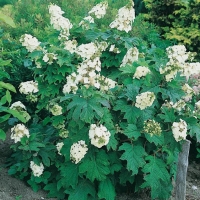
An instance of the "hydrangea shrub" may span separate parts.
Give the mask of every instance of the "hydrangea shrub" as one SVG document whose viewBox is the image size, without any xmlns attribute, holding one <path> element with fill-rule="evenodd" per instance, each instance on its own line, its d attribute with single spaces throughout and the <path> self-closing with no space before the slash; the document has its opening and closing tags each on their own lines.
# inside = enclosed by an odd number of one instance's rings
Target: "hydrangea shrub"
<svg viewBox="0 0 200 200">
<path fill-rule="evenodd" d="M 75 24 L 62 16 L 64 12 L 61 8 L 54 4 L 49 5 L 50 23 L 53 29 L 48 41 L 40 41 L 34 36 L 27 34 L 23 35 L 20 40 L 27 51 L 27 55 L 33 64 L 30 68 L 33 74 L 33 79 L 19 84 L 20 91 L 25 103 L 29 101 L 28 105 L 34 107 L 35 112 L 30 114 L 31 118 L 24 124 L 16 123 L 12 130 L 12 138 L 16 141 L 12 148 L 14 152 L 11 157 L 9 173 L 27 181 L 35 191 L 42 189 L 48 191 L 50 197 L 55 197 L 59 199 L 79 200 L 98 199 L 114 200 L 118 191 L 130 184 L 133 192 L 143 188 L 151 189 L 151 198 L 168 199 L 172 188 L 172 180 L 175 175 L 177 156 L 182 144 L 188 135 L 195 137 L 200 140 L 198 119 L 199 107 L 195 97 L 195 93 L 189 80 L 191 76 L 197 73 L 200 68 L 199 63 L 192 63 L 193 55 L 181 46 L 170 46 L 166 50 L 158 47 L 149 47 L 140 38 L 128 36 L 135 18 L 135 13 L 132 0 L 129 4 L 120 9 L 115 19 L 106 30 L 98 29 L 95 24 L 96 20 L 105 16 L 108 4 L 104 2 L 96 5 L 80 23 Z M 23 102 L 12 102 L 28 113 L 28 107 Z"/>
</svg>

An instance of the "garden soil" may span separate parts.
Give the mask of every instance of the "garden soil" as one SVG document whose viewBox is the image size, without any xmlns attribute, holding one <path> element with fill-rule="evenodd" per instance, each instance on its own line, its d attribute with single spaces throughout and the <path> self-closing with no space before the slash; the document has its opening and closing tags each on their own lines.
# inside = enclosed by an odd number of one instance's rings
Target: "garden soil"
<svg viewBox="0 0 200 200">
<path fill-rule="evenodd" d="M 6 141 L 0 141 L 0 200 L 57 200 L 54 198 L 48 198 L 46 197 L 47 195 L 44 191 L 34 192 L 28 185 L 21 181 L 13 177 L 9 176 L 7 172 L 9 170 L 4 167 L 4 164 L 6 160 L 6 159 L 10 154 L 11 152 L 9 148 L 10 145 L 12 141 L 8 138 L 10 138 L 8 133 Z M 194 162 L 189 163 L 189 164 L 187 176 L 187 183 L 186 200 L 200 200 L 200 163 L 198 164 Z M 117 197 L 116 200 L 150 200 L 149 193 L 148 191 L 143 191 L 140 193 L 136 195 L 138 196 L 131 194 L 122 194 Z M 169 200 L 174 200 L 174 194 L 171 195 L 173 196 Z"/>
</svg>

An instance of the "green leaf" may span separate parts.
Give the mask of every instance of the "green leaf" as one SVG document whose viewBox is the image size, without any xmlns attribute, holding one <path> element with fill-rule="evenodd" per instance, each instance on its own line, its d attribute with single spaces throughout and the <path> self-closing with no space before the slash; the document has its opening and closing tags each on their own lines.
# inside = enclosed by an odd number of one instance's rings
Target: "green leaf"
<svg viewBox="0 0 200 200">
<path fill-rule="evenodd" d="M 15 90 L 14 86 L 9 83 L 5 83 L 1 81 L 0 82 L 0 88 L 4 88 L 13 92 L 16 93 L 16 88 Z"/>
<path fill-rule="evenodd" d="M 106 180 L 100 182 L 98 191 L 98 195 L 99 199 L 114 200 L 116 195 L 115 188 L 113 184 L 110 179 L 107 178 Z"/>
<path fill-rule="evenodd" d="M 159 117 L 165 122 L 174 122 L 176 119 L 175 113 L 173 108 L 163 107 L 162 109 L 162 113 L 164 114 L 158 114 Z"/>
<path fill-rule="evenodd" d="M 11 59 L 7 60 L 4 60 L 0 58 L 0 66 L 4 67 L 5 66 L 10 65 L 10 64 L 12 60 Z M 2 72 L 5 73 L 5 71 Z"/>
<path fill-rule="evenodd" d="M 199 122 L 196 118 L 192 117 L 188 118 L 183 119 L 186 121 L 186 122 L 188 126 L 189 133 L 191 137 L 196 136 L 197 142 L 200 142 L 200 124 L 197 122 Z"/>
<path fill-rule="evenodd" d="M 5 94 L 0 100 L 0 104 L 1 106 L 0 110 L 5 112 L 7 109 L 7 107 L 3 107 L 2 105 L 6 104 L 7 101 L 6 96 Z"/>
<path fill-rule="evenodd" d="M 84 174 L 85 174 L 88 179 L 93 182 L 95 179 L 101 181 L 106 179 L 106 177 L 110 172 L 108 157 L 104 150 L 100 150 L 100 151 L 96 153 L 94 151 L 93 154 L 89 157 L 85 158 L 84 162 L 80 164 L 79 171 L 79 173 Z"/>
<path fill-rule="evenodd" d="M 145 136 L 147 140 L 151 143 L 154 143 L 156 146 L 164 144 L 164 136 L 161 132 L 161 135 L 157 136 L 159 135 L 155 135 L 151 136 L 150 134 L 146 133 L 145 132 Z"/>
<path fill-rule="evenodd" d="M 94 30 L 87 30 L 85 34 L 87 40 L 91 41 L 95 41 L 100 35 L 101 37 L 101 34 Z"/>
<path fill-rule="evenodd" d="M 29 145 L 29 150 L 34 151 L 39 151 L 41 147 L 45 147 L 46 146 L 42 143 L 38 143 L 40 142 L 32 141 L 34 142 L 30 142 Z"/>
<path fill-rule="evenodd" d="M 161 195 L 158 191 L 163 191 L 163 188 L 171 186 L 171 181 L 169 173 L 166 168 L 167 167 L 164 161 L 154 156 L 149 156 L 145 159 L 149 162 L 143 167 L 142 171 L 146 174 L 144 177 L 145 182 L 141 185 L 142 188 L 149 187 L 151 188 L 151 193 L 152 199 L 159 198 L 157 197 L 161 197 L 164 199 L 168 199 L 164 196 L 167 195 L 165 190 L 165 192 L 162 197 Z M 170 195 L 170 191 L 168 190 L 167 192 L 169 196 Z"/>
<path fill-rule="evenodd" d="M 124 168 L 120 171 L 119 180 L 120 178 L 120 184 L 125 185 L 126 185 L 127 182 L 131 183 L 132 184 L 133 184 L 135 180 L 135 176 L 133 176 L 131 172 Z"/>
<path fill-rule="evenodd" d="M 140 88 L 140 84 L 130 84 L 126 85 L 125 93 L 126 92 L 125 94 L 129 101 L 130 100 L 135 101 L 137 95 L 138 95 Z M 139 83 L 138 81 L 137 83 Z"/>
<path fill-rule="evenodd" d="M 122 111 L 125 111 L 124 119 L 127 119 L 127 122 L 131 124 L 132 123 L 136 123 L 137 120 L 140 116 L 141 110 L 138 108 L 134 106 L 130 105 L 129 105 Z"/>
<path fill-rule="evenodd" d="M 138 118 L 140 117 L 141 111 L 140 109 L 135 107 L 136 106 L 128 105 L 127 106 L 127 101 L 123 100 L 118 100 L 116 103 L 115 108 L 114 106 L 114 110 L 117 110 L 115 111 L 119 110 L 124 113 L 125 113 L 124 117 L 122 118 L 127 119 L 128 123 L 133 124 L 131 123 L 135 124 Z"/>
<path fill-rule="evenodd" d="M 106 147 L 107 147 L 108 151 L 109 150 L 112 148 L 114 150 L 118 149 L 117 148 L 118 142 L 115 137 L 115 131 L 110 131 L 111 135 L 109 141 L 109 142 Z"/>
<path fill-rule="evenodd" d="M 11 95 L 9 91 L 7 89 L 6 94 L 6 98 L 8 103 L 10 104 L 11 102 Z"/>
<path fill-rule="evenodd" d="M 124 131 L 124 134 L 129 138 L 134 138 L 135 140 L 139 139 L 137 138 L 141 136 L 140 130 L 139 132 L 135 124 L 128 124 L 128 125 Z"/>
<path fill-rule="evenodd" d="M 30 179 L 29 181 L 28 179 L 27 183 L 30 185 L 34 192 L 37 192 L 40 188 L 41 190 L 41 186 L 34 181 Z"/>
<path fill-rule="evenodd" d="M 44 190 L 49 191 L 48 196 L 49 197 L 56 197 L 58 199 L 64 199 L 65 195 L 64 191 L 58 191 L 57 188 L 57 184 L 55 181 L 54 183 L 50 183 L 45 186 L 44 189 Z"/>
<path fill-rule="evenodd" d="M 68 104 L 67 109 L 68 110 L 74 109 L 72 116 L 73 119 L 77 121 L 79 119 L 87 123 L 91 123 L 92 119 L 94 118 L 95 114 L 101 118 L 103 117 L 103 109 L 101 106 L 100 102 L 96 101 L 96 99 L 95 98 L 85 99 L 84 98 L 75 96 L 72 101 Z"/>
<path fill-rule="evenodd" d="M 0 131 L 0 138 L 1 140 L 5 140 L 6 138 L 6 134 L 1 128 Z"/>
<path fill-rule="evenodd" d="M 11 17 L 8 16 L 1 12 L 0 13 L 0 20 L 4 22 L 14 28 L 16 28 L 16 26 L 14 22 Z"/>
<path fill-rule="evenodd" d="M 69 194 L 68 200 L 88 200 L 89 198 L 89 196 L 91 196 L 95 197 L 96 192 L 95 189 L 94 185 L 88 181 L 86 180 L 81 180 L 75 189 L 71 190 L 65 190 L 66 193 Z"/>
<path fill-rule="evenodd" d="M 120 158 L 122 160 L 126 160 L 127 162 L 127 169 L 130 171 L 132 171 L 132 175 L 134 175 L 138 173 L 138 170 L 141 166 L 142 168 L 145 164 L 145 161 L 143 157 L 146 156 L 146 153 L 143 147 L 141 146 L 127 143 L 123 143 L 119 148 L 119 150 L 123 150 L 125 151 Z"/>
<path fill-rule="evenodd" d="M 110 170 L 111 172 L 109 173 L 114 174 L 116 172 L 120 171 L 122 167 L 121 160 L 119 158 L 118 152 L 116 151 L 112 151 L 114 152 L 110 152 L 108 153 L 110 164 Z"/>
<path fill-rule="evenodd" d="M 136 67 L 132 65 L 127 65 L 124 67 L 119 68 L 120 71 L 122 71 L 122 74 L 129 74 L 134 75 L 135 71 L 136 71 Z"/>
<path fill-rule="evenodd" d="M 27 120 L 21 115 L 18 111 L 7 108 L 9 109 L 5 110 L 5 112 L 12 114 L 12 115 L 24 123 L 26 123 Z"/>
<path fill-rule="evenodd" d="M 71 186 L 74 190 L 75 189 L 78 183 L 78 165 L 75 164 L 70 161 L 65 164 L 61 165 L 61 167 L 59 169 L 60 173 L 62 177 L 61 180 L 61 184 L 62 182 L 63 187 L 67 188 Z"/>
<path fill-rule="evenodd" d="M 0 117 L 0 123 L 2 123 L 6 121 L 10 118 L 10 114 L 6 114 L 6 115 Z"/>
<path fill-rule="evenodd" d="M 47 166 L 48 168 L 50 165 L 50 157 L 49 153 L 42 149 L 40 149 L 40 152 L 39 150 L 38 155 L 42 157 L 42 160 L 43 164 Z"/>
</svg>

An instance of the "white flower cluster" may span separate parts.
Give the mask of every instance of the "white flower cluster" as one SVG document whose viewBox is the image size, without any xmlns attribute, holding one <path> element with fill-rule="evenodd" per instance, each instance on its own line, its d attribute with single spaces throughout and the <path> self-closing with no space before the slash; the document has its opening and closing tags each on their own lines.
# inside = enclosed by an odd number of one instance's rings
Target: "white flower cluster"
<svg viewBox="0 0 200 200">
<path fill-rule="evenodd" d="M 63 128 L 59 130 L 59 136 L 62 138 L 67 138 L 69 134 L 69 131 Z"/>
<path fill-rule="evenodd" d="M 71 92 L 75 94 L 78 89 L 78 84 L 82 84 L 86 87 L 93 86 L 104 91 L 109 89 L 115 86 L 116 83 L 110 79 L 104 77 L 99 75 L 99 74 L 101 70 L 101 63 L 99 55 L 106 49 L 108 45 L 106 42 L 102 42 L 98 43 L 97 42 L 95 43 L 83 44 L 77 47 L 76 51 L 75 52 L 83 58 L 83 62 L 78 65 L 77 67 L 77 71 L 76 73 L 74 72 L 70 75 L 66 77 L 67 81 L 63 88 L 63 92 L 64 94 L 69 93 Z M 102 88 L 100 82 L 102 82 L 103 80 L 103 83 Z"/>
<path fill-rule="evenodd" d="M 21 141 L 21 137 L 22 138 L 25 136 L 29 138 L 30 137 L 29 130 L 25 127 L 26 126 L 22 124 L 18 124 L 12 128 L 11 129 L 11 139 L 13 139 L 16 144 L 17 142 Z"/>
<path fill-rule="evenodd" d="M 190 76 L 192 76 L 199 75 L 200 73 L 200 62 L 195 62 L 197 63 L 186 63 L 184 64 L 184 68 L 183 68 L 181 73 L 188 79 L 190 78 L 188 77 L 194 78 Z"/>
<path fill-rule="evenodd" d="M 84 29 L 88 30 L 90 26 L 88 25 L 94 23 L 94 19 L 90 16 L 88 16 L 84 18 L 83 19 L 79 24 L 80 27 L 81 25 Z"/>
<path fill-rule="evenodd" d="M 146 120 L 148 121 L 144 121 L 144 125 L 143 129 L 145 133 L 147 133 L 151 135 L 151 137 L 154 135 L 160 136 L 162 132 L 162 130 L 160 124 L 161 123 L 159 123 L 154 120 Z"/>
<path fill-rule="evenodd" d="M 186 105 L 185 101 L 181 99 L 182 100 L 180 100 L 171 106 L 175 109 L 175 110 L 180 111 L 184 109 Z"/>
<path fill-rule="evenodd" d="M 69 20 L 69 19 L 66 18 L 61 15 L 64 14 L 64 10 L 63 12 L 60 7 L 56 5 L 52 4 L 50 5 L 49 6 L 50 22 L 51 24 L 54 28 L 55 29 L 59 31 L 61 31 L 61 37 L 64 37 L 68 39 L 69 34 L 70 35 L 69 31 L 72 27 L 72 25 Z"/>
<path fill-rule="evenodd" d="M 68 40 L 63 43 L 64 45 L 64 49 L 70 51 L 68 52 L 72 53 L 76 52 L 76 48 L 78 44 L 76 40 Z"/>
<path fill-rule="evenodd" d="M 120 67 L 123 67 L 128 64 L 128 65 L 132 65 L 133 62 L 138 60 L 139 52 L 137 48 L 135 47 L 131 48 L 127 51 L 127 52 L 122 61 L 122 65 L 121 63 Z"/>
<path fill-rule="evenodd" d="M 101 62 L 99 57 L 95 57 L 94 59 L 88 59 L 84 61 L 79 65 L 77 71 L 79 76 L 79 81 L 85 85 L 86 86 L 92 85 L 98 88 L 99 88 L 99 84 L 98 83 L 95 79 L 96 79 L 97 73 L 101 71 Z"/>
<path fill-rule="evenodd" d="M 70 149 L 70 158 L 72 161 L 73 162 L 76 164 L 80 162 L 84 157 L 88 150 L 87 145 L 86 146 L 85 141 L 82 140 L 78 141 L 79 142 L 73 144 Z"/>
<path fill-rule="evenodd" d="M 166 101 L 165 102 L 162 106 L 162 107 L 173 108 L 177 111 L 179 111 L 179 112 L 185 109 L 186 105 L 185 101 L 181 99 L 175 103 Z"/>
<path fill-rule="evenodd" d="M 19 88 L 19 92 L 23 94 L 26 94 L 35 93 L 39 91 L 38 88 L 38 83 L 33 81 L 26 81 L 28 82 L 24 82 L 20 83 Z"/>
<path fill-rule="evenodd" d="M 187 134 L 187 125 L 185 121 L 181 119 L 180 118 L 180 122 L 174 122 L 172 126 L 172 130 L 173 134 L 174 137 L 177 142 L 183 140 L 185 140 L 187 135 L 186 132 Z"/>
<path fill-rule="evenodd" d="M 45 53 L 45 55 L 43 57 L 43 61 L 49 64 L 50 66 L 52 63 L 54 62 L 52 61 L 57 59 L 57 55 L 53 53 Z"/>
<path fill-rule="evenodd" d="M 184 64 L 186 60 L 188 60 L 190 54 L 186 52 L 186 49 L 184 45 L 173 45 L 175 46 L 171 46 L 167 48 L 166 49 L 166 53 L 167 51 L 168 58 L 174 62 L 176 62 Z"/>
<path fill-rule="evenodd" d="M 136 69 L 136 71 L 133 77 L 134 80 L 135 78 L 140 79 L 141 77 L 145 77 L 146 75 L 150 73 L 150 71 L 147 67 L 143 66 L 138 66 Z"/>
<path fill-rule="evenodd" d="M 166 48 L 166 49 L 169 60 L 164 68 L 160 68 L 160 74 L 165 74 L 165 78 L 167 82 L 169 82 L 174 79 L 175 75 L 176 77 L 177 72 L 180 72 L 182 76 L 184 76 L 188 79 L 191 75 L 200 73 L 200 63 L 189 63 L 185 62 L 188 60 L 192 60 L 194 55 L 190 52 L 186 52 L 186 49 L 184 45 L 176 45 Z"/>
<path fill-rule="evenodd" d="M 184 84 L 182 87 L 183 90 L 186 94 L 187 95 L 182 98 L 186 101 L 186 102 L 191 100 L 193 95 L 195 94 L 195 92 L 188 84 Z"/>
<path fill-rule="evenodd" d="M 55 105 L 50 105 L 49 107 L 49 111 L 53 114 L 51 115 L 57 116 L 62 114 L 62 107 L 57 104 L 53 104 Z"/>
<path fill-rule="evenodd" d="M 110 79 L 103 76 L 100 76 L 99 73 L 101 70 L 101 62 L 99 57 L 95 57 L 94 59 L 88 59 L 82 62 L 77 68 L 77 74 L 75 73 L 73 73 L 66 78 L 67 79 L 67 83 L 65 84 L 63 88 L 63 92 L 64 94 L 72 92 L 75 94 L 78 89 L 78 84 L 81 83 L 86 87 L 93 86 L 96 88 L 101 90 L 102 91 L 107 91 L 110 89 L 115 87 L 116 83 L 116 82 Z"/>
<path fill-rule="evenodd" d="M 116 82 L 109 78 L 105 77 L 102 75 L 103 76 L 98 76 L 97 78 L 97 82 L 96 86 L 98 84 L 100 86 L 100 90 L 103 91 L 108 91 L 110 89 L 115 87 L 117 83 L 118 82 Z"/>
<path fill-rule="evenodd" d="M 136 107 L 141 109 L 142 110 L 143 110 L 148 107 L 150 107 L 153 103 L 155 99 L 155 96 L 153 92 L 145 92 L 143 93 L 142 93 L 136 96 L 136 101 L 135 105 Z"/>
<path fill-rule="evenodd" d="M 20 101 L 18 101 L 16 102 L 12 104 L 11 104 L 10 108 L 18 111 L 26 110 L 26 108 L 24 104 Z"/>
<path fill-rule="evenodd" d="M 118 12 L 116 19 L 109 25 L 111 29 L 112 28 L 116 28 L 121 31 L 124 31 L 128 33 L 132 28 L 132 22 L 134 21 L 135 17 L 135 11 L 133 7 L 134 6 L 134 2 L 131 6 L 129 5 L 130 6 L 125 6 L 119 9 Z"/>
<path fill-rule="evenodd" d="M 34 176 L 39 177 L 43 174 L 44 168 L 43 164 L 41 162 L 40 165 L 35 164 L 32 160 L 30 163 L 30 167 L 32 171 Z"/>
<path fill-rule="evenodd" d="M 110 132 L 108 131 L 106 127 L 102 125 L 98 126 L 95 124 L 91 124 L 89 132 L 89 137 L 91 140 L 91 144 L 99 148 L 108 144 L 110 136 L 111 136 Z"/>
<path fill-rule="evenodd" d="M 61 143 L 57 143 L 56 146 L 57 150 L 59 155 L 62 155 L 60 152 L 64 144 L 63 142 L 59 142 Z"/>
<path fill-rule="evenodd" d="M 27 34 L 25 34 L 21 36 L 20 41 L 22 44 L 22 46 L 25 46 L 28 51 L 28 52 L 32 52 L 38 48 L 41 42 L 39 42 L 37 38 L 32 36 L 33 35 Z"/>
<path fill-rule="evenodd" d="M 108 3 L 106 2 L 102 2 L 98 4 L 91 9 L 88 13 L 88 14 L 92 14 L 92 13 L 97 17 L 95 18 L 101 19 L 99 18 L 103 18 L 106 13 L 106 10 L 108 6 Z"/>
<path fill-rule="evenodd" d="M 113 45 L 111 45 L 109 51 L 112 52 L 116 53 L 116 54 L 120 53 L 120 51 L 116 46 L 115 48 L 115 44 Z"/>
<path fill-rule="evenodd" d="M 77 75 L 75 74 L 77 73 L 72 73 L 72 74 L 66 77 L 67 81 L 67 82 L 63 87 L 63 93 L 66 94 L 71 92 L 75 94 L 76 94 L 77 89 L 78 91 L 78 86 L 77 86 L 79 82 L 79 79 Z"/>
<path fill-rule="evenodd" d="M 92 43 L 82 44 L 81 45 L 77 47 L 76 52 L 77 54 L 81 56 L 81 57 L 85 59 L 89 59 L 97 53 L 98 49 L 97 45 L 95 43 L 91 42 Z"/>
<path fill-rule="evenodd" d="M 79 74 L 73 73 L 67 77 L 67 82 L 64 86 L 63 91 L 64 94 L 71 92 L 76 93 L 78 86 L 76 86 L 80 83 L 84 84 L 87 88 L 90 85 L 94 86 L 97 88 L 101 87 L 100 86 L 96 79 L 97 75 L 96 71 L 97 72 L 101 71 L 101 64 L 100 59 L 101 58 L 97 57 L 92 60 L 93 59 L 88 59 L 82 62 L 78 67 L 77 72 Z"/>
<path fill-rule="evenodd" d="M 169 82 L 174 79 L 177 73 L 177 72 L 181 70 L 183 66 L 183 64 L 181 64 L 171 61 L 169 61 L 164 68 L 160 68 L 160 74 L 165 74 L 165 78 L 167 82 Z"/>
</svg>

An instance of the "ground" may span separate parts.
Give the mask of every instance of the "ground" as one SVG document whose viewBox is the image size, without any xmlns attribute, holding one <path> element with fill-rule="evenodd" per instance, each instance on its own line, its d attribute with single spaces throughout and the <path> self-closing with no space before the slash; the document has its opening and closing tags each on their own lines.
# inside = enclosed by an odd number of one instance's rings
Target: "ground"
<svg viewBox="0 0 200 200">
<path fill-rule="evenodd" d="M 6 159 L 10 154 L 9 146 L 11 142 L 8 136 L 6 140 L 7 141 L 2 142 L 1 140 L 0 143 L 0 200 L 57 200 L 54 198 L 47 199 L 46 197 L 46 193 L 43 191 L 35 192 L 27 185 L 23 182 L 19 180 L 8 175 L 7 170 L 3 165 Z M 196 163 L 190 160 L 189 164 L 187 176 L 187 183 L 186 200 L 200 200 L 200 163 Z M 150 200 L 147 193 L 145 191 L 140 193 L 140 194 L 136 196 L 131 194 L 121 194 L 121 195 L 117 197 L 117 200 Z M 173 194 L 170 200 L 174 200 L 174 196 Z"/>
</svg>

